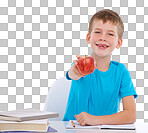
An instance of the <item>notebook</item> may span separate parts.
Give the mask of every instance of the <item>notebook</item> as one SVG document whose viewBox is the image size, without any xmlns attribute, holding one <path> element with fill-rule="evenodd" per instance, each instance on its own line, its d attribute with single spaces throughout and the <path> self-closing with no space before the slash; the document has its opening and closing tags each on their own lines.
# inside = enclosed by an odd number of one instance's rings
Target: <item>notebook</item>
<svg viewBox="0 0 148 133">
<path fill-rule="evenodd" d="M 45 119 L 57 117 L 59 116 L 59 114 L 55 112 L 48 112 L 34 109 L 30 108 L 28 109 L 16 110 L 10 111 L 6 111 L 0 112 L 0 120 L 15 121 L 20 122 L 25 121 L 36 120 Z"/>
<path fill-rule="evenodd" d="M 104 125 L 90 126 L 82 126 L 75 120 L 73 120 L 75 127 L 72 126 L 71 120 L 70 120 L 67 125 L 66 128 L 69 129 L 102 129 L 117 130 L 135 130 L 136 128 L 134 124 L 130 124 L 116 125 Z"/>
</svg>

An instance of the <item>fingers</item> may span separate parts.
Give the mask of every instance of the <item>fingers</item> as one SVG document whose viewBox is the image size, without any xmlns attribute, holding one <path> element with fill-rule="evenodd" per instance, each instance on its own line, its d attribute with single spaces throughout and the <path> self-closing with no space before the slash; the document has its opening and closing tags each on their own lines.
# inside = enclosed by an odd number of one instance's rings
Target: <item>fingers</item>
<svg viewBox="0 0 148 133">
<path fill-rule="evenodd" d="M 76 118 L 78 115 L 73 116 Z"/>
<path fill-rule="evenodd" d="M 76 118 L 78 123 L 83 126 L 87 125 L 85 124 L 85 120 L 82 114 L 78 114 L 80 115 L 75 115 L 75 119 Z"/>
<path fill-rule="evenodd" d="M 76 55 L 77 59 L 81 58 L 80 57 L 80 55 Z"/>
<path fill-rule="evenodd" d="M 85 77 L 85 75 L 84 74 L 80 74 L 82 73 L 78 70 L 77 66 L 78 64 L 77 60 L 73 60 L 74 66 L 74 71 L 77 75 L 81 77 Z"/>
<path fill-rule="evenodd" d="M 79 63 L 75 60 L 73 60 L 74 65 L 77 65 Z"/>
<path fill-rule="evenodd" d="M 84 119 L 80 119 L 79 122 L 80 125 L 85 126 L 85 122 Z"/>
</svg>

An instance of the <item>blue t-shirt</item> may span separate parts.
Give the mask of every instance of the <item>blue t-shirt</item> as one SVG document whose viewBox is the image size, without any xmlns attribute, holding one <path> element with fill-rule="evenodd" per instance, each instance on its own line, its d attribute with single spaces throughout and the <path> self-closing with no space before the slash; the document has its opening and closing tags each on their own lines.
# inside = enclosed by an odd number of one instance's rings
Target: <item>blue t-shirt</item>
<svg viewBox="0 0 148 133">
<path fill-rule="evenodd" d="M 94 72 L 90 74 L 80 78 L 79 80 L 72 80 L 71 87 L 68 100 L 65 114 L 63 120 L 66 121 L 71 120 L 75 120 L 74 116 L 81 113 L 82 112 L 86 112 L 92 115 L 98 116 L 109 115 L 113 114 L 118 112 L 120 101 L 123 97 L 134 95 L 134 99 L 135 98 L 137 97 L 129 71 L 126 68 L 123 64 L 113 61 L 112 60 L 109 69 L 105 72 L 99 71 L 98 69 L 94 70 Z M 68 73 L 67 71 L 66 77 L 69 81 L 71 79 L 68 77 Z"/>
</svg>

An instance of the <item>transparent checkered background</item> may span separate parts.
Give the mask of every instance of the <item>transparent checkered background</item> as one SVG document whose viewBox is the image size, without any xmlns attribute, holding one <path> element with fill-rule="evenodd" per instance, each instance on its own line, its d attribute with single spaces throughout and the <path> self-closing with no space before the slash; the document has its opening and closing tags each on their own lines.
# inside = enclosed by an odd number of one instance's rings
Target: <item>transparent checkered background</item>
<svg viewBox="0 0 148 133">
<path fill-rule="evenodd" d="M 146 0 L 72 0 L 0 0 L 0 110 L 10 110 L 31 107 L 39 109 L 43 109 L 46 96 L 51 86 L 56 79 L 65 76 L 67 70 L 69 69 L 73 59 L 76 59 L 75 54 L 85 55 L 90 54 L 91 50 L 89 45 L 86 43 L 85 39 L 87 32 L 89 19 L 95 12 L 105 8 L 115 10 L 121 17 L 125 26 L 125 32 L 123 37 L 124 41 L 121 50 L 115 50 L 113 54 L 112 59 L 125 64 L 131 73 L 135 88 L 139 96 L 136 100 L 137 112 L 137 122 L 148 122 L 148 1 Z"/>
</svg>

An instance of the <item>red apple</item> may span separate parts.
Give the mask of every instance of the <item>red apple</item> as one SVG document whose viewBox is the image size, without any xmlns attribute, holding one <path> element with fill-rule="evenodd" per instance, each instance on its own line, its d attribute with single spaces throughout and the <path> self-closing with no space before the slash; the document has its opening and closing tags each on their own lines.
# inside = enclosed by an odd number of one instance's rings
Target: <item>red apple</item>
<svg viewBox="0 0 148 133">
<path fill-rule="evenodd" d="M 96 67 L 95 66 L 95 62 L 93 57 L 91 56 L 85 56 L 87 55 L 81 57 L 79 56 L 77 57 L 78 61 L 77 59 L 77 67 L 80 73 L 84 75 L 90 74 L 94 71 Z"/>
</svg>

